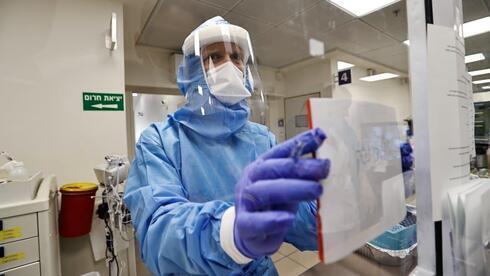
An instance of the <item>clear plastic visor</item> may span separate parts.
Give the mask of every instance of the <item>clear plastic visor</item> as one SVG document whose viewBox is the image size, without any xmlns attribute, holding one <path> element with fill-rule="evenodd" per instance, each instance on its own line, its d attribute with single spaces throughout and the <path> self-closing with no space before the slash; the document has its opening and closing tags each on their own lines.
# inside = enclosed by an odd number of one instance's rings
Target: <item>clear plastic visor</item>
<svg viewBox="0 0 490 276">
<path fill-rule="evenodd" d="M 231 25 L 223 25 L 221 26 L 213 26 L 212 30 L 207 29 L 195 31 L 193 35 L 187 38 L 183 48 L 185 56 L 182 71 L 184 79 L 188 80 L 185 93 L 188 104 L 198 105 L 202 115 L 210 115 L 223 108 L 249 108 L 249 120 L 266 125 L 267 103 L 255 60 L 249 35 L 244 29 Z"/>
</svg>

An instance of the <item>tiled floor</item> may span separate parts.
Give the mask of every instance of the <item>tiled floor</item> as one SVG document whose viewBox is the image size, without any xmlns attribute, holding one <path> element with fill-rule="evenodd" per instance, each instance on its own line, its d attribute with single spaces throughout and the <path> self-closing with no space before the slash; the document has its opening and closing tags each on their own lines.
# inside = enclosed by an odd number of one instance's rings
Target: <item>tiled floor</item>
<svg viewBox="0 0 490 276">
<path fill-rule="evenodd" d="M 353 254 L 336 263 L 328 265 L 320 264 L 317 251 L 300 251 L 290 244 L 284 243 L 276 254 L 271 257 L 277 269 L 280 276 L 296 276 L 300 275 L 307 276 L 314 276 L 319 275 L 326 276 L 330 275 L 337 276 L 357 276 L 361 275 L 370 276 L 404 276 L 408 275 L 410 271 L 402 271 L 398 268 L 394 267 L 381 266 L 357 254 Z M 146 269 L 138 257 L 137 266 L 137 275 L 151 275 Z"/>
<path fill-rule="evenodd" d="M 302 252 L 300 251 L 290 244 L 284 243 L 276 254 L 273 255 L 272 258 L 280 276 L 296 276 L 302 274 L 310 268 L 314 266 L 319 263 L 318 252 L 314 251 L 306 251 Z"/>
<path fill-rule="evenodd" d="M 381 265 L 357 254 L 351 254 L 340 261 L 329 265 L 322 264 L 318 264 L 301 275 L 304 276 L 315 276 L 319 275 L 326 276 L 336 276 L 340 275 L 345 276 L 408 276 L 414 268 L 413 266 L 409 267 L 401 266 L 402 267 L 394 266 Z"/>
<path fill-rule="evenodd" d="M 336 276 L 340 275 L 351 276 L 404 276 L 409 275 L 413 267 L 407 268 L 403 267 L 389 266 L 381 265 L 364 257 L 357 254 L 352 254 L 338 262 L 327 265 L 320 263 L 318 256 L 318 252 L 314 251 L 306 251 L 302 252 L 298 250 L 290 244 L 284 243 L 279 250 L 279 252 L 273 255 L 272 258 L 280 276 L 314 276 L 319 275 L 326 276 L 331 275 Z"/>
</svg>

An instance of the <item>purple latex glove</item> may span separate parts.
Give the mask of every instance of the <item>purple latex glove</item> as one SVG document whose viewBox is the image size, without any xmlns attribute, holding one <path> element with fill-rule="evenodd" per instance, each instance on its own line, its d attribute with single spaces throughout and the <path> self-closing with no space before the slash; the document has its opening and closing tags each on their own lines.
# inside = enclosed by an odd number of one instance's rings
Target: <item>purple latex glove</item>
<svg viewBox="0 0 490 276">
<path fill-rule="evenodd" d="M 400 149 L 402 162 L 402 172 L 405 172 L 411 170 L 413 165 L 413 158 L 412 154 L 413 150 L 411 146 L 408 142 L 407 142 L 400 145 Z"/>
<path fill-rule="evenodd" d="M 237 185 L 235 195 L 235 204 L 236 215 L 234 227 L 234 240 L 236 248 L 244 255 L 254 259 L 275 253 L 283 242 L 289 227 L 292 225 L 300 202 L 313 200 L 319 197 L 323 190 L 321 185 L 318 181 L 327 177 L 330 166 L 329 160 L 305 158 L 301 159 L 297 157 L 317 150 L 326 137 L 325 133 L 317 128 L 301 134 L 281 144 L 277 145 L 246 167 Z"/>
</svg>

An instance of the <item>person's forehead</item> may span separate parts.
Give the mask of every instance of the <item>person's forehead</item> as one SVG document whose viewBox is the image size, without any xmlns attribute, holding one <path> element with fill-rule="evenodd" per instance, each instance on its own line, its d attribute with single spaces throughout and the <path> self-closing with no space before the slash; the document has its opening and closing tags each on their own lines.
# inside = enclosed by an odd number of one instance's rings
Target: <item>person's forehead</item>
<svg viewBox="0 0 490 276">
<path fill-rule="evenodd" d="M 208 45 L 204 47 L 203 51 L 211 51 L 216 50 L 223 51 L 231 49 L 234 50 L 242 51 L 241 47 L 236 44 L 232 42 L 217 42 Z"/>
</svg>

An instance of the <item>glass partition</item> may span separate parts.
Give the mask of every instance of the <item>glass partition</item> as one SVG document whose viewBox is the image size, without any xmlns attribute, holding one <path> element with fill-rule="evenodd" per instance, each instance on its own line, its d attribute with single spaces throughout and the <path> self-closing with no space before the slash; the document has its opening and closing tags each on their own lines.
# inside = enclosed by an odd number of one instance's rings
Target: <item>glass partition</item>
<svg viewBox="0 0 490 276">
<path fill-rule="evenodd" d="M 406 1 L 364 1 L 308 0 L 265 1 L 255 0 L 230 1 L 210 0 L 194 1 L 167 0 L 157 2 L 135 44 L 155 47 L 184 55 L 183 67 L 188 68 L 195 65 L 192 59 L 185 60 L 189 53 L 197 53 L 211 43 L 216 43 L 209 33 L 212 27 L 199 25 L 215 16 L 221 17 L 216 24 L 223 24 L 216 36 L 226 43 L 231 42 L 243 48 L 245 53 L 254 55 L 248 64 L 257 69 L 257 75 L 252 74 L 255 88 L 248 102 L 250 109 L 250 120 L 267 126 L 279 143 L 309 129 L 308 98 L 327 98 L 344 103 L 351 102 L 352 107 L 362 103 L 376 104 L 392 110 L 394 123 L 398 133 L 390 138 L 390 142 L 406 156 L 403 164 L 397 151 L 398 169 L 404 171 L 403 183 L 409 209 L 396 227 L 386 229 L 386 233 L 366 234 L 372 240 L 336 264 L 325 265 L 320 262 L 318 252 L 302 253 L 299 249 L 302 243 L 291 238 L 272 258 L 280 274 L 285 274 L 290 261 L 300 265 L 295 268 L 298 273 L 318 273 L 340 266 L 355 270 L 352 265 L 353 260 L 364 260 L 371 271 L 382 270 L 399 275 L 407 275 L 416 265 L 415 205 L 412 150 L 414 130 L 411 126 L 412 110 L 409 82 L 407 20 Z M 203 114 L 216 114 L 221 109 L 208 107 L 215 97 L 202 96 L 198 87 L 195 96 L 210 100 L 199 102 L 197 110 Z M 227 26 L 227 22 L 249 31 L 249 43 L 243 43 L 240 34 Z M 196 98 L 191 98 L 192 86 L 184 88 L 190 110 Z M 176 71 L 177 81 L 182 73 L 185 80 L 191 80 L 193 71 Z M 205 52 L 202 57 L 203 71 L 208 72 L 208 62 Z M 215 81 L 206 72 L 207 84 L 211 86 L 211 95 Z M 381 198 L 381 189 L 374 189 L 373 193 L 380 193 L 370 198 Z M 229 198 L 233 195 L 221 194 L 219 198 Z M 310 228 L 309 233 L 320 232 L 315 228 Z M 203 25 L 213 25 L 214 19 Z"/>
</svg>

